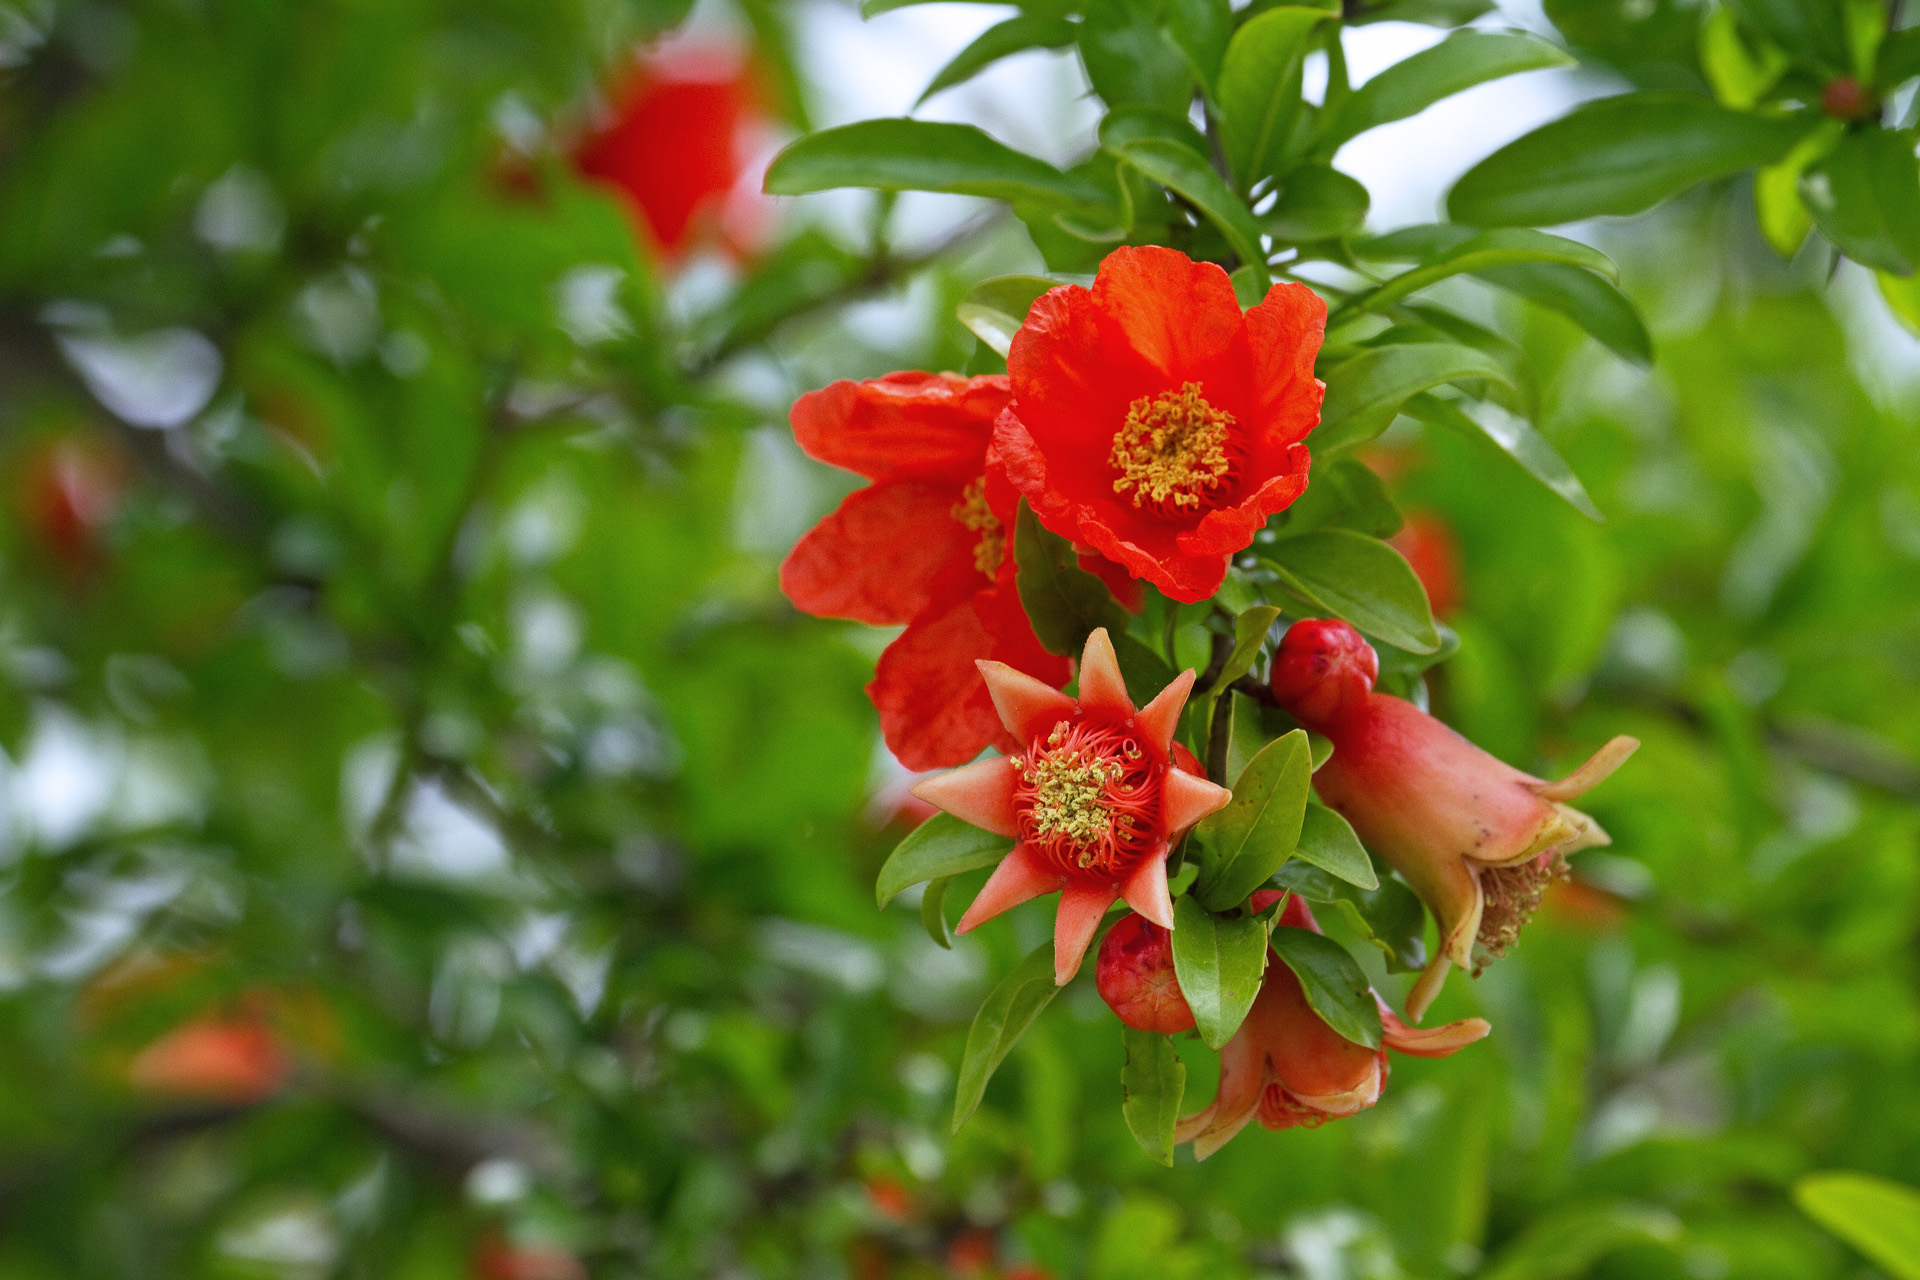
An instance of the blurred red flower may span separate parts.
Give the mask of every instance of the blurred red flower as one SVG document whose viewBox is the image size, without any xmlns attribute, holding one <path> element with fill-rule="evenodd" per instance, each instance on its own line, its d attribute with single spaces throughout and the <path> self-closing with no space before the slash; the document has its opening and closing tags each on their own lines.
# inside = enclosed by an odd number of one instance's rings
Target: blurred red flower
<svg viewBox="0 0 1920 1280">
<path fill-rule="evenodd" d="M 1429 512 L 1409 512 L 1401 530 L 1387 541 L 1406 559 L 1425 590 L 1434 614 L 1443 617 L 1452 613 L 1463 600 L 1458 539 L 1444 519 Z"/>
<path fill-rule="evenodd" d="M 669 258 L 680 256 L 705 232 L 718 231 L 721 241 L 738 256 L 749 252 L 764 235 L 769 208 L 748 171 L 767 121 L 749 59 L 737 49 L 714 43 L 678 42 L 641 54 L 610 89 L 611 118 L 582 141 L 573 157 L 579 171 L 620 191 L 650 242 Z"/>
<path fill-rule="evenodd" d="M 1055 688 L 1067 681 L 1071 664 L 1040 647 L 1016 593 L 1009 535 L 1017 499 L 987 456 L 992 423 L 1008 399 L 1006 378 L 908 372 L 860 383 L 842 381 L 801 397 L 791 410 L 796 439 L 811 457 L 864 475 L 875 483 L 856 491 L 797 544 L 781 567 L 782 588 L 797 607 L 812 614 L 908 628 L 884 652 L 868 692 L 878 709 L 886 743 L 907 768 L 921 770 L 962 764 L 991 744 L 1013 748 L 973 663 L 989 657 Z"/>
<path fill-rule="evenodd" d="M 1013 340 L 1008 363 L 1014 402 L 996 426 L 995 440 L 1011 479 L 1049 529 L 1100 553 L 1183 603 L 1206 599 L 1223 581 L 1229 555 L 1248 546 L 1269 517 L 1289 505 L 1306 487 L 1310 456 L 1303 440 L 1317 423 L 1324 388 L 1312 375 L 1325 324 L 1325 304 L 1305 284 L 1279 284 L 1243 316 L 1226 272 L 1164 247 L 1122 247 L 1104 259 L 1092 289 L 1062 285 L 1039 298 Z"/>
<path fill-rule="evenodd" d="M 496 1230 L 489 1230 L 480 1240 L 474 1251 L 472 1269 L 475 1280 L 586 1280 L 588 1273 L 584 1265 L 570 1252 L 557 1246 L 542 1244 L 519 1244 L 506 1239 Z"/>
<path fill-rule="evenodd" d="M 245 1105 L 262 1101 L 277 1093 L 291 1076 L 292 1064 L 275 1032 L 258 1012 L 246 1012 L 228 1017 L 205 1016 L 186 1023 L 145 1047 L 130 1063 L 127 1077 L 138 1090 L 158 1096 Z"/>
<path fill-rule="evenodd" d="M 117 509 L 127 484 L 126 467 L 121 457 L 96 440 L 70 435 L 30 453 L 21 472 L 22 506 L 31 534 L 69 577 L 84 577 L 99 566 L 104 530 Z"/>
</svg>

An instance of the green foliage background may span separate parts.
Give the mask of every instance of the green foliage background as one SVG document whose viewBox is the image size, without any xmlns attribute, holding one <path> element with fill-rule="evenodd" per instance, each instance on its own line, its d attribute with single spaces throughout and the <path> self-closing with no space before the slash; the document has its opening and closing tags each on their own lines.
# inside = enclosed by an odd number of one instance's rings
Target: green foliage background
<svg viewBox="0 0 1920 1280">
<path fill-rule="evenodd" d="M 893 368 L 995 367 L 952 308 L 986 276 L 1084 268 L 1116 238 L 1163 239 L 1230 262 L 1257 201 L 1184 172 L 1177 109 L 1208 72 L 1207 14 L 1124 4 L 1034 8 L 1026 43 L 1080 42 L 1114 113 L 1090 172 L 932 255 L 801 228 L 715 299 L 677 293 L 611 198 L 577 183 L 550 142 L 526 147 L 537 199 L 498 180 L 517 122 L 577 119 L 606 66 L 683 15 L 647 2 L 145 0 L 0 6 L 0 480 L 24 483 L 39 449 L 82 438 L 122 458 L 129 482 L 93 565 L 51 556 L 16 484 L 0 534 L 0 1276 L 472 1275 L 482 1234 L 566 1248 L 598 1276 L 938 1276 L 962 1232 L 989 1232 L 1003 1268 L 1031 1262 L 1057 1277 L 1837 1277 L 1873 1274 L 1789 1196 L 1804 1172 L 1841 1167 L 1920 1184 L 1920 417 L 1833 318 L 1828 237 L 1877 268 L 1900 307 L 1903 204 L 1873 226 L 1826 211 L 1790 265 L 1773 253 L 1797 178 L 1708 182 L 1642 220 L 1587 225 L 1646 314 L 1658 354 L 1642 371 L 1556 312 L 1456 278 L 1427 295 L 1495 329 L 1528 384 L 1515 396 L 1609 518 L 1595 525 L 1484 442 L 1401 419 L 1397 502 L 1444 516 L 1464 550 L 1460 648 L 1429 674 L 1434 710 L 1507 761 L 1545 772 L 1619 731 L 1646 745 L 1590 805 L 1617 842 L 1576 867 L 1612 904 L 1592 919 L 1550 912 L 1478 983 L 1454 980 L 1435 1016 L 1488 1015 L 1494 1037 L 1450 1061 L 1398 1060 L 1380 1106 L 1317 1131 L 1247 1132 L 1206 1164 L 1161 1169 L 1135 1147 L 1119 1115 L 1120 1035 L 1084 979 L 1041 1015 L 957 1137 L 946 1126 L 965 1025 L 990 982 L 1046 937 L 1050 907 L 1032 905 L 945 953 L 925 938 L 911 898 L 876 914 L 870 885 L 891 844 L 865 682 L 884 635 L 796 615 L 777 592 L 777 557 L 849 484 L 797 456 L 780 423 L 797 391 Z M 1644 87 L 1779 124 L 1859 46 L 1794 43 L 1788 0 L 1727 18 L 1663 0 L 1629 22 L 1568 0 L 1546 6 L 1575 54 Z M 127 1088 L 127 1056 L 171 1026 L 259 990 L 297 993 L 298 1080 L 258 1107 L 167 1106 Z M 208 409 L 166 433 L 123 425 L 87 391 L 62 343 L 185 328 L 213 341 L 221 371 Z M 1257 216 L 1336 263 L 1368 262 L 1351 189 L 1321 177 Z M 273 229 L 252 247 L 207 242 L 207 191 L 251 190 Z M 777 81 L 797 86 L 791 13 L 759 0 L 744 10 Z M 103 997 L 101 971 L 145 956 L 191 957 L 170 980 Z M 54 781 L 79 789 L 83 822 L 50 827 L 24 797 Z M 1782 158 L 1747 130 L 1739 163 L 1715 161 L 1654 197 Z M 847 309 L 877 299 L 925 319 L 882 342 Z M 1739 79 L 1783 47 L 1840 63 Z M 1212 1054 L 1183 1042 L 1193 1097 L 1211 1090 Z M 876 1204 L 893 1185 L 912 1201 L 904 1220 Z M 1126 186 L 1124 227 L 1094 225 Z"/>
</svg>

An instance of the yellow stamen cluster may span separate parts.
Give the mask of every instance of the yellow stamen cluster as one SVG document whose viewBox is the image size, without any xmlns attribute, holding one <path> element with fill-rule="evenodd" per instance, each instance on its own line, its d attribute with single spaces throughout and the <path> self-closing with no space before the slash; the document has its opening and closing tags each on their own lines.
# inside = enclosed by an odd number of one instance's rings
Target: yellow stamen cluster
<svg viewBox="0 0 1920 1280">
<path fill-rule="evenodd" d="M 1116 473 L 1113 492 L 1131 498 L 1135 508 L 1185 513 L 1197 511 L 1232 478 L 1233 460 L 1228 449 L 1236 419 L 1204 400 L 1200 383 L 1186 382 L 1181 389 L 1134 400 L 1123 425 L 1113 439 L 1108 463 Z"/>
<path fill-rule="evenodd" d="M 981 536 L 974 549 L 974 566 L 990 579 L 995 577 L 1005 557 L 1006 537 L 1002 523 L 990 510 L 985 495 L 985 478 L 981 477 L 969 483 L 963 491 L 961 500 L 951 508 L 950 514 L 969 531 L 979 532 Z"/>
<path fill-rule="evenodd" d="M 1565 857 L 1556 851 L 1511 866 L 1480 869 L 1479 876 L 1485 903 L 1476 940 L 1479 948 L 1474 971 L 1476 975 L 1492 960 L 1504 956 L 1517 939 L 1522 928 L 1538 910 L 1551 884 L 1570 877 Z"/>
</svg>

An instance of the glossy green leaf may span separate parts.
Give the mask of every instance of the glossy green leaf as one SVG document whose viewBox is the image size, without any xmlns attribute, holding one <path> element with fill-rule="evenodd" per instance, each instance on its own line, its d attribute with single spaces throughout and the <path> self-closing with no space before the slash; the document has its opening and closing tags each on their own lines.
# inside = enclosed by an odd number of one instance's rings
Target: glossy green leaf
<svg viewBox="0 0 1920 1280">
<path fill-rule="evenodd" d="M 1260 179 L 1273 171 L 1290 139 L 1302 108 L 1300 85 L 1302 65 L 1321 26 L 1332 17 L 1325 9 L 1285 5 L 1271 8 L 1246 21 L 1234 35 L 1223 59 L 1218 91 L 1223 149 L 1242 190 L 1249 189 Z"/>
<path fill-rule="evenodd" d="M 1309 1005 L 1334 1032 L 1353 1042 L 1372 1049 L 1380 1048 L 1383 1028 L 1378 1005 L 1363 971 L 1345 949 L 1327 937 L 1304 928 L 1282 926 L 1274 928 L 1271 943 L 1274 952 L 1298 977 Z"/>
<path fill-rule="evenodd" d="M 1099 578 L 1079 567 L 1071 542 L 1045 529 L 1022 498 L 1015 528 L 1016 588 L 1039 642 L 1051 653 L 1078 656 L 1092 630 L 1104 626 L 1117 633 L 1125 629 L 1128 618 Z"/>
<path fill-rule="evenodd" d="M 956 1134 L 977 1109 L 993 1073 L 1060 988 L 1054 984 L 1054 946 L 1050 939 L 1028 954 L 988 995 L 970 1026 L 957 1079 L 952 1129 Z"/>
<path fill-rule="evenodd" d="M 1173 1166 L 1173 1138 L 1184 1092 L 1186 1071 L 1170 1037 L 1122 1025 L 1125 1061 L 1121 1075 L 1123 1116 L 1135 1140 L 1148 1155 L 1163 1166 Z"/>
<path fill-rule="evenodd" d="M 1358 935 L 1384 954 L 1389 972 L 1418 972 L 1428 962 L 1424 938 L 1428 914 L 1417 895 L 1402 882 L 1390 876 L 1379 877 L 1378 888 L 1364 889 L 1331 875 L 1298 856 L 1283 866 L 1270 880 L 1270 886 L 1296 893 L 1321 910 L 1330 907 L 1337 910 Z"/>
<path fill-rule="evenodd" d="M 946 919 L 944 907 L 946 896 L 953 877 L 942 876 L 929 882 L 922 898 L 920 912 L 923 926 L 931 939 L 944 949 L 951 949 L 953 935 Z"/>
<path fill-rule="evenodd" d="M 1317 459 L 1370 441 L 1387 428 L 1411 396 L 1449 382 L 1487 380 L 1511 386 L 1511 379 L 1501 363 L 1477 349 L 1453 343 L 1412 343 L 1371 349 L 1342 362 L 1323 373 L 1327 388 L 1319 426 L 1308 439 Z"/>
<path fill-rule="evenodd" d="M 1267 232 L 1278 240 L 1303 242 L 1339 238 L 1362 227 L 1370 206 L 1370 195 L 1363 184 L 1326 164 L 1303 164 L 1288 171 L 1275 205 L 1260 218 Z"/>
<path fill-rule="evenodd" d="M 1594 216 L 1637 214 L 1695 185 L 1780 160 L 1807 129 L 1797 120 L 1740 113 L 1688 94 L 1645 91 L 1589 103 L 1498 150 L 1463 176 L 1450 193 L 1447 208 L 1454 220 L 1483 226 L 1552 225 Z"/>
<path fill-rule="evenodd" d="M 1280 526 L 1288 537 L 1322 527 L 1342 527 L 1377 538 L 1388 538 L 1400 530 L 1404 521 L 1378 474 L 1354 457 L 1339 457 L 1316 466 L 1308 490 L 1285 511 Z"/>
<path fill-rule="evenodd" d="M 919 190 L 985 197 L 1065 208 L 1104 206 L 1107 197 L 1097 185 L 1000 143 L 973 126 L 908 119 L 881 119 L 864 121 L 804 136 L 774 157 L 764 187 L 772 195 L 795 195 L 843 187 L 861 187 L 892 191 Z"/>
<path fill-rule="evenodd" d="M 1327 150 L 1369 129 L 1417 114 L 1440 100 L 1485 82 L 1526 71 L 1572 65 L 1575 60 L 1564 51 L 1534 36 L 1517 33 L 1470 30 L 1457 32 L 1443 41 L 1383 70 L 1354 92 L 1331 123 L 1322 126 L 1321 147 Z"/>
<path fill-rule="evenodd" d="M 1166 35 L 1185 58 L 1193 75 L 1209 98 L 1217 97 L 1218 78 L 1227 47 L 1234 32 L 1234 16 L 1228 0 L 1167 0 L 1163 13 L 1163 28 Z"/>
<path fill-rule="evenodd" d="M 1920 1191 L 1875 1175 L 1843 1171 L 1826 1171 L 1803 1176 L 1793 1187 L 1794 1201 L 1802 1211 L 1898 1280 L 1920 1280 Z"/>
<path fill-rule="evenodd" d="M 1407 414 L 1420 421 L 1446 428 L 1468 437 L 1487 440 L 1519 464 L 1523 470 L 1588 518 L 1604 523 L 1605 519 L 1578 478 L 1551 443 L 1523 418 L 1497 410 L 1484 410 L 1472 416 L 1453 403 L 1427 393 L 1408 401 Z"/>
<path fill-rule="evenodd" d="M 965 82 L 996 61 L 1016 53 L 1038 48 L 1061 48 L 1074 44 L 1078 34 L 1076 25 L 1062 17 L 1033 13 L 1023 13 L 995 25 L 980 35 L 944 66 L 929 83 L 915 105 L 922 104 L 939 92 Z"/>
<path fill-rule="evenodd" d="M 1433 652 L 1440 643 L 1423 586 L 1405 559 L 1386 543 L 1343 529 L 1325 529 L 1277 541 L 1260 552 L 1288 588 L 1308 602 L 1350 622 L 1364 632 L 1414 652 Z"/>
<path fill-rule="evenodd" d="M 1309 802 L 1306 807 L 1299 837 L 1293 855 L 1360 889 L 1372 890 L 1379 888 L 1379 880 L 1365 849 L 1345 817 L 1324 806 Z"/>
<path fill-rule="evenodd" d="M 1202 904 L 1216 912 L 1237 907 L 1265 882 L 1295 850 L 1308 797 L 1311 773 L 1310 754 L 1304 731 L 1295 730 L 1263 747 L 1234 782 L 1232 801 L 1202 821 L 1194 832 L 1200 845 L 1199 874 L 1192 891 Z"/>
<path fill-rule="evenodd" d="M 973 826 L 942 811 L 927 819 L 900 841 L 879 872 L 876 884 L 876 901 L 883 909 L 896 895 L 914 884 L 939 879 L 997 864 L 1011 849 L 1014 841 Z"/>
<path fill-rule="evenodd" d="M 1080 29 L 1081 57 L 1095 92 L 1111 107 L 1140 105 L 1178 113 L 1184 110 L 1190 97 L 1190 74 L 1187 59 L 1160 28 L 1157 0 L 1095 0 L 1086 6 Z"/>
<path fill-rule="evenodd" d="M 1059 286 L 1059 282 L 1044 277 L 1011 275 L 988 279 L 971 288 L 957 305 L 955 311 L 956 318 L 989 348 L 1002 357 L 1008 354 L 1013 336 L 1024 323 L 1033 302 L 1051 289 Z"/>
<path fill-rule="evenodd" d="M 1129 142 L 1120 149 L 1119 156 L 1142 173 L 1186 198 L 1219 229 L 1244 266 L 1253 269 L 1257 281 L 1266 279 L 1266 254 L 1261 243 L 1261 228 L 1244 203 L 1201 155 L 1185 145 L 1165 139 L 1146 138 Z"/>
<path fill-rule="evenodd" d="M 1645 366 L 1653 361 L 1652 341 L 1635 306 L 1614 284 L 1578 267 L 1543 262 L 1484 268 L 1477 273 L 1487 282 L 1568 317 L 1606 347 L 1627 360 Z"/>
<path fill-rule="evenodd" d="M 1380 311 L 1420 289 L 1456 275 L 1524 264 L 1553 263 L 1583 269 L 1611 278 L 1616 274 L 1613 264 L 1604 254 L 1571 240 L 1523 228 L 1497 228 L 1473 236 L 1452 249 L 1357 296 L 1349 305 L 1361 310 Z"/>
<path fill-rule="evenodd" d="M 1898 276 L 1911 275 L 1920 264 L 1920 170 L 1911 136 L 1873 128 L 1846 133 L 1823 158 L 1808 166 L 1798 182 L 1802 200 L 1818 226 L 1844 253 L 1864 265 Z"/>
<path fill-rule="evenodd" d="M 1191 894 L 1177 899 L 1172 943 L 1177 980 L 1193 1011 L 1203 1041 L 1211 1048 L 1220 1049 L 1239 1028 L 1258 993 L 1266 959 L 1266 925 L 1250 915 L 1223 919 L 1208 912 Z"/>
<path fill-rule="evenodd" d="M 1257 657 L 1271 627 L 1280 612 L 1277 608 L 1267 605 L 1257 605 L 1244 610 L 1236 616 L 1234 645 L 1209 691 L 1214 697 L 1248 672 Z"/>
</svg>

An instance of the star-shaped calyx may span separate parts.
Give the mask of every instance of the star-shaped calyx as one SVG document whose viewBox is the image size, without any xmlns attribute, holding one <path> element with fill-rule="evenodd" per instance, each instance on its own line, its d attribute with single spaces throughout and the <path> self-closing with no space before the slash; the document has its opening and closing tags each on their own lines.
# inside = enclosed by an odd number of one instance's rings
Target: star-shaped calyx
<svg viewBox="0 0 1920 1280">
<path fill-rule="evenodd" d="M 1108 632 L 1098 628 L 1089 637 L 1080 663 L 1077 699 L 997 661 L 977 662 L 1002 722 L 1023 749 L 1013 756 L 987 758 L 919 783 L 913 794 L 962 820 L 1016 841 L 957 926 L 960 934 L 1031 898 L 1061 890 L 1055 929 L 1055 977 L 1062 986 L 1074 976 L 1104 914 L 1119 897 L 1144 917 L 1168 929 L 1175 925 L 1165 866 L 1173 844 L 1200 819 L 1226 805 L 1232 793 L 1206 779 L 1192 756 L 1172 740 L 1196 673 L 1182 672 L 1144 708 L 1133 707 Z"/>
</svg>

